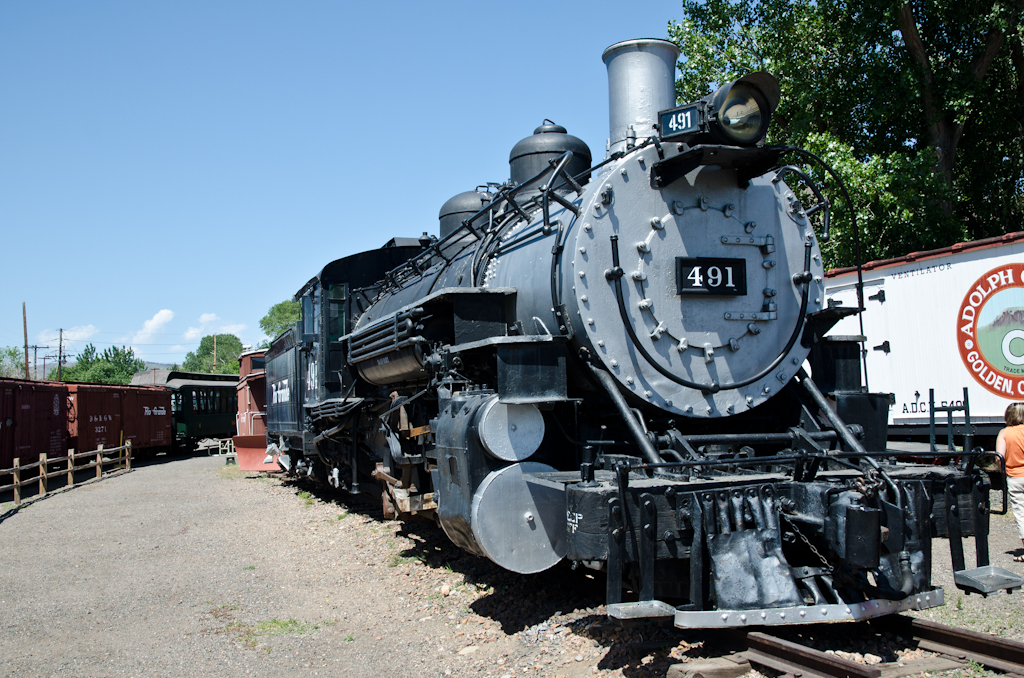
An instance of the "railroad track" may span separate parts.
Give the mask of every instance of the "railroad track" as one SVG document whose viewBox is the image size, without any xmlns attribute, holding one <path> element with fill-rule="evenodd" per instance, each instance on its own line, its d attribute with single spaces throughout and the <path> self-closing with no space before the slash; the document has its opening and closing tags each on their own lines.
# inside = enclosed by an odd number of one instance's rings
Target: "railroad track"
<svg viewBox="0 0 1024 678">
<path fill-rule="evenodd" d="M 728 657 L 676 665 L 668 673 L 669 678 L 734 678 L 754 668 L 769 669 L 771 673 L 794 678 L 889 678 L 955 669 L 972 662 L 1015 678 L 1024 678 L 1024 643 L 900 615 L 871 621 L 870 627 L 879 631 L 885 631 L 901 636 L 917 647 L 938 655 L 908 661 L 866 665 L 763 632 L 753 631 L 744 633 L 747 650 Z"/>
</svg>

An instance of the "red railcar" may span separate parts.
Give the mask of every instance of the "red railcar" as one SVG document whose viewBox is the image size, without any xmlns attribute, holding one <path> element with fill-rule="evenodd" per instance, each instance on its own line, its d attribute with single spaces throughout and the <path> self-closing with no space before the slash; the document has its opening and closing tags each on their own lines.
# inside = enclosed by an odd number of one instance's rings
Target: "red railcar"
<svg viewBox="0 0 1024 678">
<path fill-rule="evenodd" d="M 167 448 L 173 443 L 173 433 L 171 413 L 171 395 L 167 389 L 155 387 L 124 387 L 122 404 L 122 421 L 124 433 L 124 439 L 132 442 L 133 450 L 146 450 L 152 448 Z"/>
<path fill-rule="evenodd" d="M 173 441 L 171 421 L 171 392 L 162 388 L 119 385 L 68 383 L 68 424 L 69 445 L 78 451 L 93 450 L 102 445 L 106 448 L 119 446 L 131 439 L 134 454 L 170 447 Z"/>
<path fill-rule="evenodd" d="M 0 379 L 0 468 L 12 468 L 14 459 L 18 458 L 21 465 L 30 464 L 39 460 L 41 453 L 51 458 L 66 456 L 66 426 L 68 389 L 64 384 L 11 379 Z"/>
<path fill-rule="evenodd" d="M 278 471 L 276 463 L 263 463 L 267 451 L 266 434 L 266 386 L 265 351 L 253 351 L 240 355 L 240 370 L 237 388 L 238 411 L 236 416 L 238 435 L 233 437 L 238 465 L 243 470 L 255 470 Z"/>
</svg>

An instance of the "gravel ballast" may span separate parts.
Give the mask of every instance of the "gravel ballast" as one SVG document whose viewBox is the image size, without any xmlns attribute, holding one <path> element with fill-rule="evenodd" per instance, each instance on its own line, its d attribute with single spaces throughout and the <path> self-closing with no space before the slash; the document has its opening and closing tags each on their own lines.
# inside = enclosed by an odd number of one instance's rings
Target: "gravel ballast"
<svg viewBox="0 0 1024 678">
<path fill-rule="evenodd" d="M 433 524 L 383 521 L 377 503 L 323 492 L 295 481 L 243 472 L 217 458 L 201 457 L 155 463 L 100 481 L 56 493 L 4 514 L 0 527 L 0 674 L 7 676 L 495 676 L 662 676 L 670 663 L 719 654 L 731 650 L 720 637 L 648 623 L 622 628 L 608 622 L 603 612 L 603 578 L 567 567 L 532 576 L 514 575 L 454 548 Z M 946 541 L 936 539 L 936 581 L 946 587 L 947 607 L 921 614 L 937 621 L 1023 639 L 1024 623 L 1015 596 L 961 597 L 952 585 Z M 1011 517 L 992 517 L 992 562 L 1021 573 L 1009 555 L 1021 546 Z"/>
</svg>

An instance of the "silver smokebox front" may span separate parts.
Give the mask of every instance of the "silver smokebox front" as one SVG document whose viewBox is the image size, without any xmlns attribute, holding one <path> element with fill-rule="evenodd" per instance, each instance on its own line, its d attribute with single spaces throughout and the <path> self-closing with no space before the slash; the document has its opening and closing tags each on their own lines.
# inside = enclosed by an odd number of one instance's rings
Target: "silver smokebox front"
<svg viewBox="0 0 1024 678">
<path fill-rule="evenodd" d="M 602 57 L 608 69 L 609 89 L 609 113 L 610 123 L 609 152 L 626 150 L 628 138 L 643 139 L 657 134 L 654 128 L 659 111 L 676 106 L 675 83 L 675 66 L 680 52 L 676 45 L 668 41 L 657 39 L 635 39 L 614 44 L 605 50 Z"/>
</svg>

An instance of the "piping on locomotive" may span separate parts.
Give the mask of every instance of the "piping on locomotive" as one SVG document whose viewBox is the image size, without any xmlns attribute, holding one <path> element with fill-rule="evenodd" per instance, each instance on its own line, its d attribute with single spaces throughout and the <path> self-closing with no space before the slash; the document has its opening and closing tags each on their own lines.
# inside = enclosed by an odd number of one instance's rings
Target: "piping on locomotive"
<svg viewBox="0 0 1024 678">
<path fill-rule="evenodd" d="M 396 239 L 383 248 L 333 261 L 299 291 L 303 320 L 273 342 L 268 357 L 268 446 L 285 469 L 354 493 L 379 491 L 387 517 L 435 519 L 455 545 L 518 573 L 538 573 L 564 561 L 606 572 L 608 613 L 617 618 L 670 616 L 680 628 L 854 620 L 943 604 L 943 591 L 931 584 L 931 537 L 949 535 L 959 586 L 983 593 L 1021 585 L 1018 577 L 988 566 L 988 478 L 971 463 L 926 465 L 899 464 L 885 449 L 887 395 L 839 388 L 829 355 L 858 338 L 826 336 L 833 323 L 859 309 L 824 306 L 823 269 L 814 221 L 827 238 L 829 203 L 807 173 L 781 161 L 799 149 L 764 146 L 764 134 L 780 95 L 776 80 L 764 72 L 740 78 L 699 103 L 675 106 L 674 72 L 678 48 L 662 40 L 634 40 L 610 46 L 603 55 L 609 72 L 610 136 L 606 158 L 594 166 L 588 146 L 548 120 L 512 150 L 510 181 L 458 195 L 441 208 L 440 238 Z M 966 570 L 961 539 L 975 535 L 978 569 Z M 807 359 L 815 368 L 813 381 L 802 367 Z"/>
</svg>

